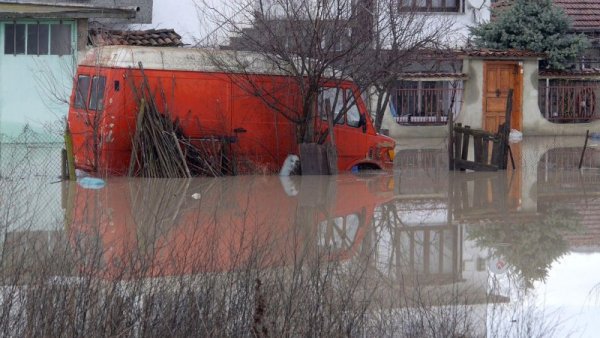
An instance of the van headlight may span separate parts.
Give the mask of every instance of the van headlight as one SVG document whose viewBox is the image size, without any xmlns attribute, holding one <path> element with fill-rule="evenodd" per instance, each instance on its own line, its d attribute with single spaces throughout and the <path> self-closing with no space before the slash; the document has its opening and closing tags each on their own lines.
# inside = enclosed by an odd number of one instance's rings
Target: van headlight
<svg viewBox="0 0 600 338">
<path fill-rule="evenodd" d="M 395 157 L 395 152 L 393 148 L 392 149 L 388 149 L 388 155 L 390 160 L 393 161 L 394 161 Z"/>
</svg>

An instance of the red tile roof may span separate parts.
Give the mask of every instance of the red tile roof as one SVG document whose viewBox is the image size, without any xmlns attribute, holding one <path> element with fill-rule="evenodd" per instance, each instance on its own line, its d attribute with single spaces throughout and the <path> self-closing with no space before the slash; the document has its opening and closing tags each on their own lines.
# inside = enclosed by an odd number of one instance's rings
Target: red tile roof
<svg viewBox="0 0 600 338">
<path fill-rule="evenodd" d="M 506 50 L 482 49 L 474 49 L 472 50 L 466 50 L 465 54 L 470 57 L 487 58 L 542 58 L 547 57 L 545 53 L 536 52 L 527 50 L 508 49 Z"/>
<path fill-rule="evenodd" d="M 600 0 L 552 0 L 558 7 L 562 8 L 572 21 L 572 26 L 574 31 L 600 31 Z M 508 7 L 510 7 L 513 0 L 500 0 L 493 5 L 495 9 L 502 9 Z"/>
<path fill-rule="evenodd" d="M 118 45 L 149 46 L 147 47 L 173 47 L 184 46 L 181 40 L 181 36 L 171 29 L 127 31 L 115 30 L 91 29 L 89 32 L 89 43 L 95 46 Z"/>
<path fill-rule="evenodd" d="M 555 4 L 563 9 L 567 15 L 571 18 L 573 26 L 573 30 L 580 31 L 600 31 L 600 0 L 553 0 Z"/>
<path fill-rule="evenodd" d="M 405 79 L 428 78 L 433 78 L 431 79 L 440 78 L 465 79 L 467 79 L 469 75 L 462 73 L 450 73 L 438 72 L 434 73 L 420 72 L 415 72 L 411 73 L 407 72 L 400 75 L 400 78 Z"/>
</svg>

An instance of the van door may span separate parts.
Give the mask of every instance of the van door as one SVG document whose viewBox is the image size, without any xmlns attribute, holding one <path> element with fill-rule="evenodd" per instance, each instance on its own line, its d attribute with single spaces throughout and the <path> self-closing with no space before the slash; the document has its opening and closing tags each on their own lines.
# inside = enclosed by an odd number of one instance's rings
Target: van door
<svg viewBox="0 0 600 338">
<path fill-rule="evenodd" d="M 74 95 L 71 109 L 72 113 L 69 119 L 69 124 L 73 138 L 75 159 L 78 167 L 86 170 L 95 171 L 100 169 L 101 138 L 102 130 L 101 120 L 104 107 L 104 95 L 106 80 L 104 76 L 85 74 L 78 74 L 75 85 Z"/>
<path fill-rule="evenodd" d="M 360 111 L 358 104 L 360 100 L 350 88 L 324 88 L 321 92 L 319 98 L 319 111 L 323 128 L 320 129 L 324 131 L 327 127 L 327 111 L 332 110 L 334 115 L 334 121 L 337 121 L 334 127 L 336 145 L 338 152 L 338 168 L 342 170 L 346 170 L 350 169 L 351 165 L 358 160 L 366 157 L 366 141 L 367 135 L 363 130 Z"/>
<path fill-rule="evenodd" d="M 282 118 L 277 111 L 271 109 L 258 97 L 245 88 L 234 85 L 232 92 L 232 113 L 231 134 L 235 140 L 232 146 L 234 159 L 235 171 L 241 174 L 248 174 L 264 172 L 275 172 L 279 170 L 281 165 L 278 152 L 278 138 L 283 138 L 276 122 Z M 268 86 L 268 83 L 260 83 L 256 81 L 255 86 Z"/>
</svg>

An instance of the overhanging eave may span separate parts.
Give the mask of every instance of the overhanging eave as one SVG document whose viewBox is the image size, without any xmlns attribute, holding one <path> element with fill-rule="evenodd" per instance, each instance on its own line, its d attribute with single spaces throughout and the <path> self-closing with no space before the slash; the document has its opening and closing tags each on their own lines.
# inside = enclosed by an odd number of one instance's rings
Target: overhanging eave
<svg viewBox="0 0 600 338">
<path fill-rule="evenodd" d="M 88 5 L 78 5 L 57 3 L 52 5 L 35 3 L 9 3 L 0 1 L 0 19 L 4 20 L 25 19 L 46 19 L 53 18 L 66 19 L 89 18 L 114 18 L 131 19 L 135 18 L 139 8 L 137 7 L 103 7 Z"/>
</svg>

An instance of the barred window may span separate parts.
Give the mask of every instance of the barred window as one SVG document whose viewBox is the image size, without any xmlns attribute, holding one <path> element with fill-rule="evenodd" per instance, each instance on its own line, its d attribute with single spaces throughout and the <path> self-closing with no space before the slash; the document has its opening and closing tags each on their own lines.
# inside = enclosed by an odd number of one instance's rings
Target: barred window
<svg viewBox="0 0 600 338">
<path fill-rule="evenodd" d="M 410 8 L 417 11 L 426 12 L 457 12 L 460 11 L 459 0 L 400 0 L 401 7 Z"/>
</svg>

